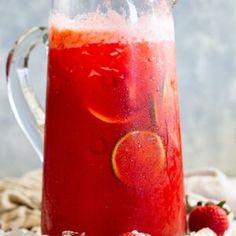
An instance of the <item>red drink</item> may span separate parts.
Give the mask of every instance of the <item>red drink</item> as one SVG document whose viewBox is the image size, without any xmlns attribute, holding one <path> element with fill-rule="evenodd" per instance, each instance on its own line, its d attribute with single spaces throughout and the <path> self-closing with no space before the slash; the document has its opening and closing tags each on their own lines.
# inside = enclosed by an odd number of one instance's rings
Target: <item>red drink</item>
<svg viewBox="0 0 236 236">
<path fill-rule="evenodd" d="M 44 175 L 44 193 L 43 197 L 42 222 L 43 233 L 53 236 L 60 235 L 62 231 L 69 230 L 81 233 L 85 232 L 87 236 L 118 236 L 125 232 L 136 230 L 156 236 L 177 236 L 184 235 L 185 225 L 185 213 L 184 204 L 181 148 L 180 139 L 178 101 L 177 94 L 175 68 L 175 46 L 173 41 L 156 41 L 121 38 L 117 33 L 106 31 L 81 31 L 73 29 L 59 29 L 52 26 L 50 34 L 47 105 Z"/>
</svg>

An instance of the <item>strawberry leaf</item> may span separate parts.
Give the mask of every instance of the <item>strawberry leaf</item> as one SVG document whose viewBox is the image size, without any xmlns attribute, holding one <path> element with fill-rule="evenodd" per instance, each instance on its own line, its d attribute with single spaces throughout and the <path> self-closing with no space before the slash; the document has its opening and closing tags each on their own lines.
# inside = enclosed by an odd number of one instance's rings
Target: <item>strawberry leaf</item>
<svg viewBox="0 0 236 236">
<path fill-rule="evenodd" d="M 202 200 L 201 202 L 200 200 L 198 203 L 197 201 L 197 206 L 202 206 L 203 204 Z"/>
<path fill-rule="evenodd" d="M 218 203 L 217 206 L 221 207 L 222 209 L 224 205 L 225 205 L 226 201 L 222 201 Z"/>
</svg>

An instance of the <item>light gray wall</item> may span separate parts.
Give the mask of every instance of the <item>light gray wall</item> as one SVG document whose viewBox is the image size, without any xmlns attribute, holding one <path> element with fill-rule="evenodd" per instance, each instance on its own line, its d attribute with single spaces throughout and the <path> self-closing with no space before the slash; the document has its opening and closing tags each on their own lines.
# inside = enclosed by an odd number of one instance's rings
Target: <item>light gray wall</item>
<svg viewBox="0 0 236 236">
<path fill-rule="evenodd" d="M 236 31 L 236 0 L 180 0 L 175 12 L 176 20 L 177 57 L 180 87 L 181 103 L 182 132 L 184 148 L 185 164 L 185 168 L 192 168 L 200 166 L 208 166 L 212 165 L 220 168 L 224 170 L 229 174 L 236 175 Z"/>
<path fill-rule="evenodd" d="M 178 72 L 181 110 L 183 146 L 184 153 L 185 169 L 209 165 L 219 167 L 228 173 L 236 175 L 236 51 L 236 0 L 179 0 L 175 10 Z M 33 150 L 17 125 L 9 106 L 6 93 L 5 74 L 5 60 L 8 51 L 17 36 L 24 31 L 35 25 L 46 25 L 50 0 L 0 0 L 0 177 L 11 175 L 19 175 L 29 170 L 40 167 L 40 163 Z M 38 72 L 39 76 L 43 76 L 43 72 Z"/>
</svg>

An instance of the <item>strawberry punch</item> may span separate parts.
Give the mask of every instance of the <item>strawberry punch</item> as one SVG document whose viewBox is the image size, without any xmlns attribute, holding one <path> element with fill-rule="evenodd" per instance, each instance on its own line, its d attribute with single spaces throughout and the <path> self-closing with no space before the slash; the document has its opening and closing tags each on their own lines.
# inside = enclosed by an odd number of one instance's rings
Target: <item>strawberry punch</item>
<svg viewBox="0 0 236 236">
<path fill-rule="evenodd" d="M 172 17 L 167 15 L 154 18 L 147 15 L 139 18 L 137 26 L 132 27 L 117 14 L 112 11 L 105 16 L 92 13 L 77 19 L 72 19 L 62 14 L 53 12 L 50 19 L 48 77 L 45 134 L 44 168 L 42 216 L 42 233 L 52 236 L 59 236 L 65 229 L 80 233 L 84 232 L 88 236 L 117 236 L 135 230 L 155 236 L 181 236 L 185 234 L 185 216 L 180 129 L 175 57 L 175 47 Z"/>
</svg>

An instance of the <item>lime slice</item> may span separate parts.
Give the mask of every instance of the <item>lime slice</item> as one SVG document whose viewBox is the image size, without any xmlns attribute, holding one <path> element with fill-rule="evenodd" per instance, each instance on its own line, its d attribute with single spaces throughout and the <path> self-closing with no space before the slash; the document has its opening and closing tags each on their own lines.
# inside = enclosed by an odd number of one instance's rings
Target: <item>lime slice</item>
<svg viewBox="0 0 236 236">
<path fill-rule="evenodd" d="M 115 174 L 119 180 L 131 187 L 139 187 L 144 188 L 152 186 L 156 184 L 161 174 L 165 167 L 165 151 L 164 146 L 160 137 L 155 133 L 148 131 L 134 131 L 127 134 L 119 140 L 115 147 L 113 151 L 112 158 L 112 163 Z"/>
</svg>

